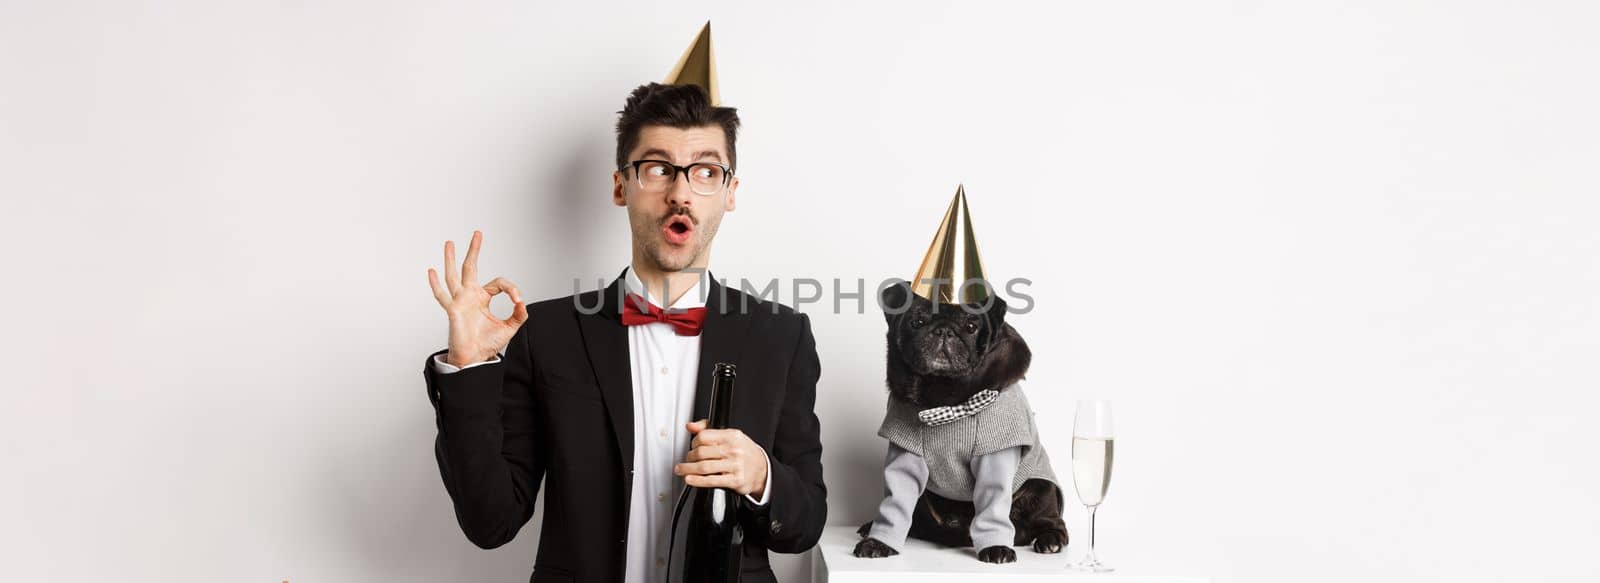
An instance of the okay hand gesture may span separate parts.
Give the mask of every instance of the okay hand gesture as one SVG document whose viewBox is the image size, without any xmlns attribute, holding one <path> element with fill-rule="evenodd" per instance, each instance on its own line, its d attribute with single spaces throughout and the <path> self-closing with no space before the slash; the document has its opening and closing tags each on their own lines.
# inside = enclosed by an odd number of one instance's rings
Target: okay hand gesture
<svg viewBox="0 0 1600 583">
<path fill-rule="evenodd" d="M 502 277 L 498 277 L 480 286 L 477 281 L 477 262 L 482 240 L 482 233 L 475 230 L 467 254 L 459 271 L 454 267 L 455 257 L 453 241 L 446 241 L 444 248 L 446 287 L 442 287 L 433 268 L 428 268 L 428 279 L 435 298 L 448 315 L 449 325 L 448 353 L 445 358 L 451 365 L 460 366 L 488 360 L 506 346 L 516 331 L 529 317 L 516 285 Z M 508 293 L 514 304 L 513 314 L 507 319 L 496 318 L 490 311 L 490 298 L 503 292 Z"/>
</svg>

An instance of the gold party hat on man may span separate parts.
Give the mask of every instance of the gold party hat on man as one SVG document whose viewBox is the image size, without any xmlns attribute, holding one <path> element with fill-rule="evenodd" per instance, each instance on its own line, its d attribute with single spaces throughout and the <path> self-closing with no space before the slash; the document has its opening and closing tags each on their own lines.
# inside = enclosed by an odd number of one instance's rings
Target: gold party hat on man
<svg viewBox="0 0 1600 583">
<path fill-rule="evenodd" d="M 712 47 L 710 23 L 708 20 L 693 42 L 684 52 L 664 81 L 667 85 L 697 85 L 704 89 L 709 97 L 712 106 L 720 106 L 717 75 Z"/>
<path fill-rule="evenodd" d="M 992 293 L 984 275 L 964 192 L 964 186 L 959 186 L 931 243 L 926 255 L 911 284 L 913 293 L 938 303 L 953 304 L 984 303 Z M 980 281 L 964 284 L 975 279 Z"/>
</svg>

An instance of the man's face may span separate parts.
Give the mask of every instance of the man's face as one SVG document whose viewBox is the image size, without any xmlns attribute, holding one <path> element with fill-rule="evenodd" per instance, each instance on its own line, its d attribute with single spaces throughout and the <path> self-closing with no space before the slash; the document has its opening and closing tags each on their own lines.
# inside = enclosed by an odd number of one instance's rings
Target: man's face
<svg viewBox="0 0 1600 583">
<path fill-rule="evenodd" d="M 724 213 L 735 209 L 735 193 L 740 179 L 732 177 L 726 187 L 714 195 L 700 195 L 691 190 L 686 176 L 680 175 L 665 191 L 651 192 L 641 188 L 633 169 L 614 172 L 614 204 L 627 207 L 635 252 L 664 272 L 675 272 L 691 267 L 704 268 L 709 258 L 708 252 Z M 725 134 L 719 126 L 711 125 L 683 129 L 649 124 L 642 128 L 637 145 L 629 154 L 628 160 L 653 159 L 667 161 L 683 167 L 696 162 L 729 163 Z"/>
</svg>

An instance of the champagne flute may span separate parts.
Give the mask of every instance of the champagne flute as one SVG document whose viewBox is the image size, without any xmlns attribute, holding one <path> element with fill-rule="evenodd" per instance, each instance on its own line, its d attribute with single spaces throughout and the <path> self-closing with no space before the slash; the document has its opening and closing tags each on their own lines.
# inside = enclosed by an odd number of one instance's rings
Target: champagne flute
<svg viewBox="0 0 1600 583">
<path fill-rule="evenodd" d="M 1095 552 L 1095 514 L 1108 489 L 1113 459 L 1113 436 L 1111 402 L 1104 400 L 1079 400 L 1077 404 L 1072 443 L 1072 472 L 1076 491 L 1079 499 L 1087 508 L 1089 515 L 1089 533 L 1088 546 L 1084 555 L 1067 567 L 1074 570 L 1092 572 L 1109 572 L 1114 570 L 1097 559 Z"/>
</svg>

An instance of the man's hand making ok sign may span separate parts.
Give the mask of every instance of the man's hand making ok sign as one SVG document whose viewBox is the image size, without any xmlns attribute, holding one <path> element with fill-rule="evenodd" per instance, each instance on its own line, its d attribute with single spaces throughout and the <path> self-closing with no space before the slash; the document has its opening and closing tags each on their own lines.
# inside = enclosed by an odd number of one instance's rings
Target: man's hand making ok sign
<svg viewBox="0 0 1600 583">
<path fill-rule="evenodd" d="M 516 331 L 529 317 L 516 285 L 502 277 L 497 277 L 480 287 L 477 281 L 477 262 L 482 240 L 481 231 L 474 231 L 468 252 L 459 271 L 454 267 L 455 255 L 453 241 L 446 241 L 444 246 L 445 288 L 441 286 L 434 268 L 428 268 L 428 280 L 437 301 L 448 313 L 449 331 L 447 362 L 458 367 L 488 360 L 508 344 Z M 509 318 L 499 320 L 489 311 L 492 296 L 508 292 L 515 308 Z"/>
</svg>

